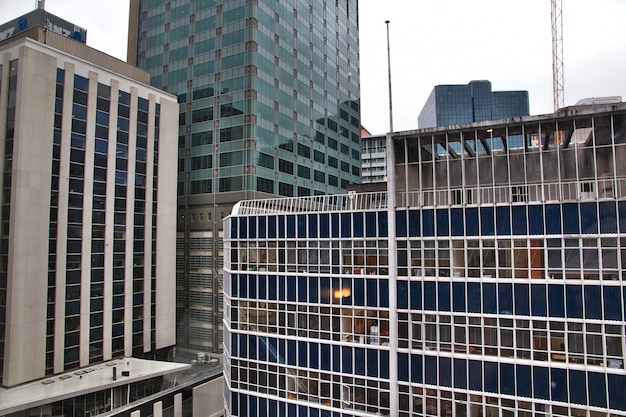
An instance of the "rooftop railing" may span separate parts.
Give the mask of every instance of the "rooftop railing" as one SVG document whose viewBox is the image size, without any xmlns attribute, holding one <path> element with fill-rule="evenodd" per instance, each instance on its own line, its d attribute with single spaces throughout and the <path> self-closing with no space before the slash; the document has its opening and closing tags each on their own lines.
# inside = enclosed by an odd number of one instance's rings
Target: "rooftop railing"
<svg viewBox="0 0 626 417">
<path fill-rule="evenodd" d="M 387 192 L 359 193 L 355 193 L 351 192 L 347 194 L 304 197 L 283 198 L 256 200 L 245 200 L 238 203 L 233 209 L 232 215 L 268 214 L 295 213 L 312 212 L 355 211 L 359 211 L 379 209 L 383 209 L 387 207 Z"/>
</svg>

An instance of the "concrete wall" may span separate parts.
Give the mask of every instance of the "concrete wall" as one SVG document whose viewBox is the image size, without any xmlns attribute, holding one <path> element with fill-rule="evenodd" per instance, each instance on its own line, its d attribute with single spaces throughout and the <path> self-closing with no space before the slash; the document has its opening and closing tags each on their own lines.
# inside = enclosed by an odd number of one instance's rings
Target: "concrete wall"
<svg viewBox="0 0 626 417">
<path fill-rule="evenodd" d="M 219 378 L 198 386 L 193 389 L 193 417 L 218 417 L 224 415 L 224 400 L 223 396 L 224 382 L 223 376 Z"/>
</svg>

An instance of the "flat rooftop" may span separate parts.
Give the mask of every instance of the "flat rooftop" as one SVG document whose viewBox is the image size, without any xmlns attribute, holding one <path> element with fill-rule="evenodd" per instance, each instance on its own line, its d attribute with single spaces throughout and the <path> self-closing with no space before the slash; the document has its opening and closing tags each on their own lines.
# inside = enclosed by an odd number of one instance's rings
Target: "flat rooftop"
<svg viewBox="0 0 626 417">
<path fill-rule="evenodd" d="M 11 388 L 0 388 L 0 415 L 4 415 L 18 411 L 27 409 L 82 395 L 152 378 L 176 372 L 190 368 L 191 364 L 186 364 L 158 361 L 146 360 L 129 357 L 114 360 L 60 374 Z M 116 367 L 117 379 L 113 380 L 113 367 Z M 130 376 L 122 376 L 122 371 L 128 371 Z"/>
</svg>

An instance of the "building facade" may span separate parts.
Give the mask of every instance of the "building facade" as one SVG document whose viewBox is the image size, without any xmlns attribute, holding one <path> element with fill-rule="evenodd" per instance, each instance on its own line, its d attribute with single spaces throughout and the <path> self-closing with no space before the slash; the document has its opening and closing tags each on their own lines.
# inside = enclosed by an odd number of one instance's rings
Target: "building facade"
<svg viewBox="0 0 626 417">
<path fill-rule="evenodd" d="M 0 46 L 0 132 L 3 200 L 0 240 L 0 374 L 2 387 L 10 387 L 123 356 L 152 357 L 175 343 L 174 291 L 175 247 L 175 166 L 177 107 L 175 98 L 146 84 L 148 77 L 146 73 L 64 36 L 38 26 L 4 41 Z"/>
<path fill-rule="evenodd" d="M 369 136 L 362 136 L 361 145 L 361 184 L 368 183 L 386 182 L 387 178 L 387 172 L 386 135 L 381 135 L 375 136 L 371 135 Z"/>
<path fill-rule="evenodd" d="M 527 91 L 493 91 L 489 81 L 472 81 L 466 85 L 439 85 L 435 86 L 418 117 L 418 128 L 426 128 L 501 119 L 513 117 L 526 116 L 530 115 L 529 106 L 529 97 Z"/>
<path fill-rule="evenodd" d="M 179 104 L 178 193 L 177 296 L 178 346 L 220 352 L 222 343 L 222 220 L 239 200 L 276 196 L 303 196 L 342 192 L 351 183 L 358 183 L 360 178 L 360 137 L 358 29 L 358 2 L 354 0 L 331 2 L 316 0 L 300 1 L 294 4 L 270 0 L 248 1 L 187 0 L 183 1 L 151 0 L 131 0 L 129 62 L 150 71 L 152 85 L 177 95 Z"/>
<path fill-rule="evenodd" d="M 626 416 L 626 373 L 624 369 L 626 309 L 626 164 L 626 104 L 567 108 L 555 114 L 388 134 L 390 156 L 388 192 L 240 202 L 225 223 L 225 405 L 230 416 L 269 415 L 530 416 Z"/>
</svg>

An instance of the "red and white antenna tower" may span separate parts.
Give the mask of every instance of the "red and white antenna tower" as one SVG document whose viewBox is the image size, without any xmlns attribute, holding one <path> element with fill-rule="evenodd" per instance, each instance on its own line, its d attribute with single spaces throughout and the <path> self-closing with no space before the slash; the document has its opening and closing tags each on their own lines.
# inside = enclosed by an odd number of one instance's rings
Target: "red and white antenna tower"
<svg viewBox="0 0 626 417">
<path fill-rule="evenodd" d="M 564 75 L 563 52 L 563 29 L 562 6 L 562 0 L 551 0 L 552 45 L 553 88 L 554 111 L 564 107 Z"/>
</svg>

